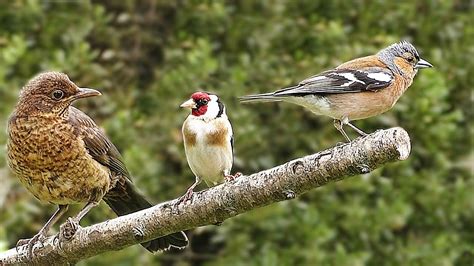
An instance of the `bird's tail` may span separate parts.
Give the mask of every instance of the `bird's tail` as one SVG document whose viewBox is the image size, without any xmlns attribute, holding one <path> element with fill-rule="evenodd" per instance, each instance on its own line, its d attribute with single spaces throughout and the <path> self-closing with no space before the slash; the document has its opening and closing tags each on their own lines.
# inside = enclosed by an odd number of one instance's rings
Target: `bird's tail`
<svg viewBox="0 0 474 266">
<path fill-rule="evenodd" d="M 239 100 L 244 103 L 257 102 L 270 102 L 281 101 L 282 99 L 274 94 L 275 93 L 266 93 L 262 94 L 250 95 L 239 97 Z"/>
<path fill-rule="evenodd" d="M 117 183 L 115 187 L 104 196 L 104 200 L 117 215 L 120 216 L 125 215 L 154 206 L 139 193 L 131 182 L 131 181 L 126 178 L 121 178 Z M 171 234 L 146 242 L 140 244 L 151 252 L 154 252 L 167 250 L 171 247 L 182 249 L 186 247 L 189 242 L 185 232 L 179 232 Z"/>
</svg>

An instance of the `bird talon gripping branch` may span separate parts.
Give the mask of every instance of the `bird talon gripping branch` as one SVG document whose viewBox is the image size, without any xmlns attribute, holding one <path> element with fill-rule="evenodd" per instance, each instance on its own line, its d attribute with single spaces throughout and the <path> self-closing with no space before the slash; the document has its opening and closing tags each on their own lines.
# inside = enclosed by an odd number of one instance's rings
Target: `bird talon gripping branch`
<svg viewBox="0 0 474 266">
<path fill-rule="evenodd" d="M 242 176 L 242 173 L 238 172 L 234 174 L 235 175 L 229 174 L 225 175 L 226 182 L 230 182 L 235 180 L 241 176 Z"/>
<path fill-rule="evenodd" d="M 191 188 L 187 190 L 187 192 L 178 199 L 178 203 L 177 203 L 178 205 L 183 202 L 185 203 L 189 201 L 192 201 L 194 197 L 195 192 L 194 194 L 193 189 L 194 188 Z"/>
<path fill-rule="evenodd" d="M 71 240 L 72 238 L 76 233 L 79 230 L 80 226 L 78 222 L 74 219 L 70 217 L 69 217 L 64 224 L 60 226 L 60 233 L 59 233 L 62 238 L 67 241 Z"/>
<path fill-rule="evenodd" d="M 42 233 L 41 231 L 38 233 L 33 237 L 29 239 L 21 239 L 17 242 L 16 247 L 16 251 L 18 252 L 19 247 L 23 247 L 26 246 L 27 252 L 27 258 L 29 259 L 33 258 L 34 253 L 34 249 L 33 248 L 36 244 L 37 243 L 41 243 L 42 245 L 42 242 L 45 238 Z"/>
<path fill-rule="evenodd" d="M 337 129 L 349 143 L 350 139 L 343 128 L 346 124 L 363 137 L 367 134 L 350 123 L 350 121 L 368 118 L 389 111 L 411 84 L 419 69 L 433 67 L 430 63 L 422 59 L 414 46 L 405 40 L 387 47 L 374 55 L 359 58 L 346 62 L 335 68 L 310 77 L 302 81 L 297 85 L 282 89 L 275 92 L 240 97 L 242 102 L 256 102 L 283 101 L 301 105 L 317 115 L 331 116 Z"/>
</svg>

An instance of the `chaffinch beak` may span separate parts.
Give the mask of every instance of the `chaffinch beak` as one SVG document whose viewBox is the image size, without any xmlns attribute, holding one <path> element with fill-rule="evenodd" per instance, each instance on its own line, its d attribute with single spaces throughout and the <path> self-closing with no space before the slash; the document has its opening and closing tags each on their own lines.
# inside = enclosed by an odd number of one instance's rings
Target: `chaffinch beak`
<svg viewBox="0 0 474 266">
<path fill-rule="evenodd" d="M 415 66 L 416 69 L 429 68 L 433 67 L 433 65 L 429 63 L 429 62 L 425 60 L 420 58 L 420 59 L 416 65 Z"/>
<path fill-rule="evenodd" d="M 98 90 L 87 88 L 79 88 L 78 92 L 75 94 L 73 98 L 76 99 L 85 98 L 90 97 L 103 95 Z"/>
<path fill-rule="evenodd" d="M 197 108 L 196 104 L 193 99 L 190 99 L 180 105 L 181 108 L 186 108 L 193 109 Z"/>
</svg>

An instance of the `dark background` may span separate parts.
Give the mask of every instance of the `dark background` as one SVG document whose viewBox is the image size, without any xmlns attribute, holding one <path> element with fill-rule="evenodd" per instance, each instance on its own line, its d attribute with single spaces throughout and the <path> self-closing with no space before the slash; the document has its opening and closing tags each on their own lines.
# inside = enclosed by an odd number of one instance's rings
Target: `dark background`
<svg viewBox="0 0 474 266">
<path fill-rule="evenodd" d="M 78 103 L 79 107 L 98 122 L 121 151 L 137 186 L 155 203 L 179 197 L 194 180 L 186 162 L 181 134 L 181 125 L 188 113 L 177 107 L 195 90 L 206 90 L 220 94 L 234 127 L 236 158 L 234 170 L 249 174 L 333 146 L 344 139 L 334 128 L 329 118 L 315 116 L 299 107 L 286 104 L 265 104 L 241 105 L 235 97 L 247 94 L 272 91 L 294 83 L 353 58 L 372 54 L 393 43 L 405 39 L 411 41 L 435 68 L 421 71 L 410 88 L 391 111 L 383 115 L 354 123 L 366 131 L 401 126 L 409 132 L 412 142 L 412 152 L 408 160 L 387 165 L 369 174 L 338 182 L 310 192 L 290 202 L 279 203 L 244 214 L 224 222 L 222 226 L 208 226 L 188 232 L 193 245 L 184 251 L 152 256 L 138 246 L 97 256 L 77 265 L 274 265 L 472 265 L 474 260 L 473 137 L 473 98 L 474 51 L 473 2 L 448 0 L 426 1 L 191 1 L 49 1 L 0 1 L 0 250 L 11 248 L 19 238 L 31 237 L 41 228 L 56 207 L 38 203 L 9 173 L 5 161 L 6 136 L 4 127 L 22 86 L 37 73 L 48 70 L 64 71 L 80 86 L 98 88 L 105 95 Z M 115 217 L 104 203 L 84 218 L 83 226 Z M 73 215 L 82 206 L 75 206 L 68 214 Z"/>
</svg>

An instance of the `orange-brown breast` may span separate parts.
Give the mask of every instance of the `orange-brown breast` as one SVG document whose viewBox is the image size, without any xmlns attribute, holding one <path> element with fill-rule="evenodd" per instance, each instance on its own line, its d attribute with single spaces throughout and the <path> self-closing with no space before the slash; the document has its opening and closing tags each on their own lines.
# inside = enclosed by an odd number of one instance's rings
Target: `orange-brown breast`
<svg viewBox="0 0 474 266">
<path fill-rule="evenodd" d="M 408 73 L 407 77 L 403 77 L 399 75 L 395 75 L 395 78 L 392 84 L 388 87 L 375 92 L 370 91 L 364 92 L 337 94 L 328 95 L 327 98 L 331 105 L 331 110 L 333 117 L 338 119 L 346 117 L 350 120 L 356 120 L 371 117 L 385 112 L 392 108 L 395 103 L 411 84 L 413 76 L 413 67 L 410 66 L 400 58 L 396 58 L 395 63 L 406 73 Z M 377 56 L 373 55 L 355 59 L 347 62 L 337 67 L 337 69 L 358 69 L 372 67 L 386 67 L 383 62 L 380 61 Z"/>
<path fill-rule="evenodd" d="M 397 101 L 411 83 L 411 82 L 397 75 L 394 80 L 392 85 L 388 87 L 375 92 L 370 91 L 366 92 L 349 93 L 328 95 L 327 97 L 330 103 L 332 112 L 335 118 L 342 118 L 346 117 L 350 120 L 356 120 L 371 117 L 385 112 L 392 108 Z"/>
</svg>

